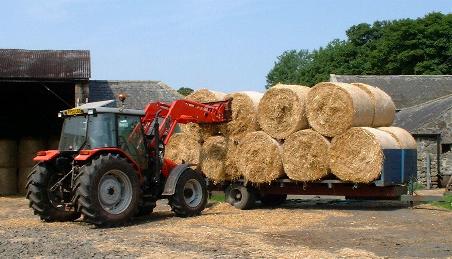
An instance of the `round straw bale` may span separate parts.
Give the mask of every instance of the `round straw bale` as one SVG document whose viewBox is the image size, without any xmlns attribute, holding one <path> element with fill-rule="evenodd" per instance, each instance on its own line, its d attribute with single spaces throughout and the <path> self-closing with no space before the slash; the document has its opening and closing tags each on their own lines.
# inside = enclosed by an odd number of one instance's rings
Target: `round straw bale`
<svg viewBox="0 0 452 259">
<path fill-rule="evenodd" d="M 416 141 L 410 133 L 404 129 L 397 127 L 381 127 L 377 129 L 390 133 L 395 139 L 396 139 L 402 149 L 416 149 L 417 147 Z"/>
<path fill-rule="evenodd" d="M 265 93 L 259 104 L 258 111 L 258 118 L 259 124 L 263 131 L 264 131 L 274 138 L 279 139 L 284 139 L 297 130 L 308 128 L 308 124 L 305 112 L 305 108 L 306 96 L 310 89 L 308 87 L 299 85 L 289 85 L 277 84 Z"/>
<path fill-rule="evenodd" d="M 13 139 L 0 139 L 0 167 L 15 167 L 17 163 L 17 142 Z"/>
<path fill-rule="evenodd" d="M 373 114 L 374 114 L 372 123 L 372 127 L 390 126 L 393 122 L 395 117 L 395 105 L 390 96 L 379 88 L 371 86 L 366 84 L 360 83 L 353 83 L 351 84 L 357 86 L 368 93 L 374 105 L 374 110 Z"/>
<path fill-rule="evenodd" d="M 179 124 L 180 127 L 182 132 L 191 135 L 201 143 L 205 141 L 208 137 L 215 135 L 217 135 L 220 130 L 220 125 L 212 124 L 202 124 L 192 123 L 188 123 L 186 124 Z"/>
<path fill-rule="evenodd" d="M 356 127 L 350 129 L 343 134 L 333 138 L 330 148 L 330 167 L 332 172 L 341 180 L 359 183 L 368 183 L 378 178 L 381 172 L 384 160 L 383 149 L 399 149 L 400 147 L 395 138 L 390 134 L 384 131 L 373 128 L 365 127 Z"/>
<path fill-rule="evenodd" d="M 232 98 L 231 104 L 232 116 L 231 121 L 225 124 L 225 133 L 228 135 L 236 135 L 256 131 L 259 129 L 257 121 L 257 111 L 259 102 L 263 95 L 262 93 L 249 91 L 244 91 L 226 95 L 225 99 Z"/>
<path fill-rule="evenodd" d="M 301 130 L 291 134 L 285 141 L 283 145 L 283 164 L 285 172 L 290 179 L 301 181 L 313 181 L 321 179 L 328 174 L 329 160 L 329 149 L 330 143 L 327 138 L 324 137 L 320 134 L 310 129 Z"/>
<path fill-rule="evenodd" d="M 307 114 L 309 125 L 324 136 L 333 137 L 342 134 L 348 129 L 354 126 L 371 126 L 372 124 L 374 110 L 372 101 L 367 93 L 356 86 L 350 84 L 333 82 L 325 82 L 315 85 L 309 92 L 307 98 Z"/>
<path fill-rule="evenodd" d="M 266 133 L 262 131 L 257 131 L 246 134 L 239 145 L 237 152 L 237 166 L 239 170 L 243 175 L 246 180 L 255 183 L 267 183 L 272 181 L 283 175 L 282 154 L 282 149 L 280 144 Z"/>
<path fill-rule="evenodd" d="M 229 136 L 227 140 L 227 150 L 225 164 L 225 173 L 227 178 L 230 179 L 236 179 L 241 177 L 242 176 L 240 172 L 237 167 L 237 163 L 238 155 L 240 155 L 238 152 L 238 147 L 241 141 L 241 135 L 238 135 L 234 136 Z"/>
<path fill-rule="evenodd" d="M 186 96 L 184 99 L 203 103 L 209 102 L 213 102 L 223 100 L 226 95 L 225 93 L 210 90 L 206 89 L 199 89 Z"/>
<path fill-rule="evenodd" d="M 213 136 L 206 139 L 206 140 L 202 146 L 200 160 L 200 167 L 203 172 L 208 178 L 213 180 L 216 182 L 220 182 L 226 180 L 225 168 L 225 164 L 227 153 L 227 143 L 225 137 L 221 136 Z"/>
<path fill-rule="evenodd" d="M 175 133 L 170 139 L 165 149 L 165 158 L 170 159 L 177 163 L 182 163 L 183 160 L 187 163 L 198 164 L 199 162 L 199 158 L 200 154 L 201 146 L 197 139 L 191 135 L 184 133 Z"/>
<path fill-rule="evenodd" d="M 189 123 L 187 124 L 181 124 L 181 128 L 184 133 L 190 134 L 198 138 L 201 142 L 213 135 L 217 134 L 220 130 L 221 125 L 207 124 L 203 124 Z M 184 99 L 203 103 L 219 101 L 223 100 L 227 94 L 220 92 L 214 91 L 206 89 L 199 89 L 186 96 Z"/>
</svg>

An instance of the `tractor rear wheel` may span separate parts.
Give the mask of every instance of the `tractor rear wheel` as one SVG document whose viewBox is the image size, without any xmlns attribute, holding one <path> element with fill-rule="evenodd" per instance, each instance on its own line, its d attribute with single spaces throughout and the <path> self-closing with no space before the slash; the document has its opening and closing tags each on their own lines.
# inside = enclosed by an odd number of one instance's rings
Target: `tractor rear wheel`
<svg viewBox="0 0 452 259">
<path fill-rule="evenodd" d="M 80 173 L 76 178 L 75 183 L 76 192 L 75 197 L 75 202 L 78 211 L 82 213 L 85 220 L 98 226 L 114 226 L 123 224 L 130 220 L 138 211 L 139 198 L 140 190 L 138 177 L 136 172 L 128 161 L 118 155 L 106 154 L 94 159 L 88 164 L 82 167 Z"/>
<path fill-rule="evenodd" d="M 60 221 L 74 221 L 80 217 L 80 213 L 66 209 L 66 204 L 71 202 L 69 196 L 70 190 L 65 190 L 62 185 L 52 192 L 50 188 L 57 183 L 60 178 L 56 171 L 51 164 L 43 163 L 33 167 L 28 177 L 26 186 L 27 192 L 26 197 L 29 201 L 29 206 L 34 210 L 34 214 L 39 215 L 41 219 L 47 222 Z"/>
<path fill-rule="evenodd" d="M 202 175 L 189 168 L 187 168 L 180 176 L 178 180 L 176 185 L 175 192 L 169 199 L 169 204 L 176 215 L 180 217 L 189 217 L 193 216 L 198 215 L 203 211 L 206 206 L 208 193 L 207 192 L 206 181 Z"/>
</svg>

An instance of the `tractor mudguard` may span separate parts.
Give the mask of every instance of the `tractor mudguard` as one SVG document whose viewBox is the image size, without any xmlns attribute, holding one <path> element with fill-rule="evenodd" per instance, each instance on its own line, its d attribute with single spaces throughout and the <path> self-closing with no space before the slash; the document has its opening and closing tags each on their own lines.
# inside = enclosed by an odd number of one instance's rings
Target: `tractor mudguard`
<svg viewBox="0 0 452 259">
<path fill-rule="evenodd" d="M 181 165 L 177 165 L 170 173 L 165 183 L 164 189 L 162 195 L 165 196 L 170 196 L 174 194 L 175 192 L 176 185 L 181 174 L 188 168 L 189 168 L 189 164 L 179 164 Z"/>
</svg>

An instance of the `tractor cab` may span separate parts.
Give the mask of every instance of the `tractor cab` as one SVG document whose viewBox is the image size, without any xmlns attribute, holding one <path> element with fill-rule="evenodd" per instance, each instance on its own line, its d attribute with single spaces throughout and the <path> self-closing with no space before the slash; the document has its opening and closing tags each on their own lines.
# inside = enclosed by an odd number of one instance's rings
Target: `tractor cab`
<svg viewBox="0 0 452 259">
<path fill-rule="evenodd" d="M 92 150 L 106 148 L 118 148 L 122 150 L 136 162 L 140 168 L 146 168 L 148 163 L 146 159 L 146 142 L 141 122 L 141 118 L 145 112 L 138 110 L 104 107 L 98 105 L 104 105 L 104 101 L 99 104 L 91 103 L 88 105 L 62 111 L 58 116 L 64 117 L 64 121 L 63 125 L 58 149 L 63 152 L 71 152 L 78 153 L 82 150 Z"/>
</svg>

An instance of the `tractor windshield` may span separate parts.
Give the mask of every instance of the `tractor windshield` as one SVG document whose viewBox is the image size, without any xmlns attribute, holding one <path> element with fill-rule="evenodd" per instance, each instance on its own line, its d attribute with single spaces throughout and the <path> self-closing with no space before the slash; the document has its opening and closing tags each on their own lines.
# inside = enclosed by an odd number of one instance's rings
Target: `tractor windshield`
<svg viewBox="0 0 452 259">
<path fill-rule="evenodd" d="M 79 150 L 84 143 L 86 139 L 87 120 L 87 116 L 75 116 L 73 117 L 69 117 L 65 118 L 62 130 L 59 146 L 59 150 Z"/>
<path fill-rule="evenodd" d="M 109 147 L 116 147 L 116 129 L 116 123 L 115 114 L 111 113 L 99 113 L 95 115 L 66 117 L 64 122 L 60 141 L 59 150 L 71 150 L 76 151 L 82 148 L 91 149 Z"/>
</svg>

